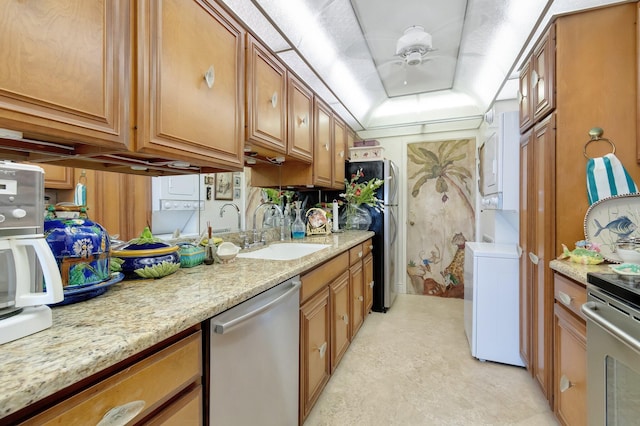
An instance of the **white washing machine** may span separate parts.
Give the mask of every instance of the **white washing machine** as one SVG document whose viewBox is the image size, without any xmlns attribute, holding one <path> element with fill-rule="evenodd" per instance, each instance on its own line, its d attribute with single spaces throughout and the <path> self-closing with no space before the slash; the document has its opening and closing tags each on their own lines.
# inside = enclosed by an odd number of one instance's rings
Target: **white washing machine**
<svg viewBox="0 0 640 426">
<path fill-rule="evenodd" d="M 524 366 L 519 349 L 519 260 L 516 244 L 501 244 L 481 242 L 467 242 L 465 249 L 464 274 L 464 318 L 465 330 L 470 346 L 472 356 L 482 361 L 490 361 L 519 366 Z"/>
</svg>

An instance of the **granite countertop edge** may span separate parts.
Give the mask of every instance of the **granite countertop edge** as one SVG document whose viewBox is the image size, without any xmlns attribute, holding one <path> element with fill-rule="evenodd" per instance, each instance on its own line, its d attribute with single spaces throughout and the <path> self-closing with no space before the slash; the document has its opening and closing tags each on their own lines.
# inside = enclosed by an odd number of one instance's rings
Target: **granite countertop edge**
<svg viewBox="0 0 640 426">
<path fill-rule="evenodd" d="M 587 273 L 610 273 L 611 271 L 609 262 L 596 265 L 586 265 L 575 263 L 565 259 L 566 260 L 551 260 L 548 266 L 553 270 L 582 284 L 586 286 L 587 284 Z"/>
<path fill-rule="evenodd" d="M 94 374 L 99 372 L 178 333 L 202 322 L 288 279 L 313 268 L 373 236 L 372 231 L 347 231 L 342 233 L 307 237 L 293 242 L 310 242 L 330 244 L 328 248 L 296 260 L 284 261 L 238 258 L 229 263 L 183 269 L 162 279 L 123 281 L 114 285 L 104 295 L 79 303 L 53 308 L 53 327 L 0 346 L 0 419 Z"/>
</svg>

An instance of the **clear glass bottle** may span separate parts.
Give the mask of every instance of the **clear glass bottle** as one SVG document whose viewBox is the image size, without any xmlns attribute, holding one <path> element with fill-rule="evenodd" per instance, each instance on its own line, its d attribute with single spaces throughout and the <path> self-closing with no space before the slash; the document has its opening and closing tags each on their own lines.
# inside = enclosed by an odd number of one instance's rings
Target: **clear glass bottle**
<svg viewBox="0 0 640 426">
<path fill-rule="evenodd" d="M 296 218 L 291 226 L 292 234 L 292 239 L 301 239 L 305 237 L 305 224 L 301 216 L 301 202 L 296 200 L 295 204 Z"/>
</svg>

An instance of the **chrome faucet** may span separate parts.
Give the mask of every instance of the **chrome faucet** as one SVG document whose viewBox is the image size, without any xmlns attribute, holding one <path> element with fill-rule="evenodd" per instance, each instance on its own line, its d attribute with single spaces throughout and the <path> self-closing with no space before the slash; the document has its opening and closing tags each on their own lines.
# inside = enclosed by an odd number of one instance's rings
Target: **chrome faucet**
<svg viewBox="0 0 640 426">
<path fill-rule="evenodd" d="M 282 210 L 278 204 L 271 202 L 264 202 L 256 207 L 254 211 L 253 218 L 253 243 L 255 244 L 259 243 L 263 244 L 267 242 L 263 232 L 258 233 L 257 224 L 257 214 L 260 209 L 264 207 L 268 207 L 273 208 L 278 212 L 281 220 L 280 227 L 280 240 L 283 241 L 285 240 L 285 236 L 284 215 Z M 260 233 L 260 238 L 257 237 Z"/>
<path fill-rule="evenodd" d="M 234 207 L 237 213 L 238 223 L 238 231 L 242 233 L 241 220 L 241 216 L 239 207 L 234 203 L 226 203 L 221 206 L 220 211 L 219 213 L 221 218 L 223 217 L 224 211 L 227 206 L 231 206 Z"/>
</svg>

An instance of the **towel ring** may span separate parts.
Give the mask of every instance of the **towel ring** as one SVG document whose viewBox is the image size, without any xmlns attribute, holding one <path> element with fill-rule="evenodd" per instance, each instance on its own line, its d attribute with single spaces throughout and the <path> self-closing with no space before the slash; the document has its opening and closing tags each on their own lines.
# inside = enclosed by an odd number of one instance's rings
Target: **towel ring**
<svg viewBox="0 0 640 426">
<path fill-rule="evenodd" d="M 591 138 L 586 143 L 584 147 L 583 154 L 588 160 L 592 158 L 587 155 L 587 146 L 591 143 L 597 141 L 604 141 L 608 142 L 611 146 L 612 150 L 611 154 L 615 154 L 616 148 L 613 142 L 606 138 L 602 138 L 603 130 L 602 128 L 595 127 L 589 130 L 589 134 Z"/>
</svg>

